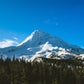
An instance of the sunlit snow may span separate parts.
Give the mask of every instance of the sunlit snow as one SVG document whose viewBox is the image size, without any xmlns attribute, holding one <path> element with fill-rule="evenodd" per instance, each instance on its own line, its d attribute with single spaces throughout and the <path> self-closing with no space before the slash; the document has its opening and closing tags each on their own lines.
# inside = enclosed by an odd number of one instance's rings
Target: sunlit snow
<svg viewBox="0 0 84 84">
<path fill-rule="evenodd" d="M 10 58 L 12 58 L 12 56 L 16 56 L 16 58 L 20 58 L 19 59 L 23 57 L 25 60 L 31 60 L 31 61 L 38 57 L 43 57 L 50 58 L 50 55 L 53 54 L 55 55 L 57 59 L 66 59 L 71 58 L 78 55 L 79 54 L 80 54 L 84 53 L 84 50 L 77 46 L 72 45 L 66 42 L 59 38 L 54 36 L 42 31 L 38 30 L 35 31 L 20 44 L 17 46 L 13 47 L 1 48 L 0 51 L 0 55 L 6 56 Z"/>
</svg>

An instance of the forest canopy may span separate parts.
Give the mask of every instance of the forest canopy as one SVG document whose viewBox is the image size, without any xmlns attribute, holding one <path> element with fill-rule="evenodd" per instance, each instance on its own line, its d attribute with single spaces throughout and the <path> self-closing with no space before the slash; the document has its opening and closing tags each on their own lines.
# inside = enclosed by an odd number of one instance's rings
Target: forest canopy
<svg viewBox="0 0 84 84">
<path fill-rule="evenodd" d="M 0 84 L 84 84 L 84 63 L 83 65 L 84 60 L 73 59 L 63 60 L 64 59 L 58 60 L 50 60 L 44 59 L 44 62 L 28 62 L 23 59 L 19 60 L 17 58 L 16 60 L 14 56 L 12 60 L 9 58 L 8 58 L 4 60 L 1 57 L 0 62 Z"/>
</svg>

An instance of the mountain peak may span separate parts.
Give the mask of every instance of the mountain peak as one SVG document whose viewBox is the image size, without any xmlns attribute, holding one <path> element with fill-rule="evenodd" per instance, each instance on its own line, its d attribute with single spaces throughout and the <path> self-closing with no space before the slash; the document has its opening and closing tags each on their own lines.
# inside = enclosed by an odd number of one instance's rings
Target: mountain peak
<svg viewBox="0 0 84 84">
<path fill-rule="evenodd" d="M 40 30 L 38 30 L 33 31 L 38 33 L 39 32 L 44 32 Z"/>
<path fill-rule="evenodd" d="M 33 60 L 37 57 L 50 57 L 51 54 L 55 54 L 56 56 L 60 56 L 60 60 L 62 57 L 63 59 L 68 57 L 67 56 L 73 57 L 71 56 L 73 55 L 74 57 L 74 53 L 76 55 L 75 53 L 80 54 L 80 53 L 84 53 L 84 50 L 77 46 L 72 45 L 57 37 L 47 33 L 39 30 L 35 30 L 32 34 L 31 32 L 31 35 L 26 38 L 22 43 L 17 46 L 17 49 L 16 47 L 14 48 L 10 47 L 12 48 L 6 48 L 4 49 L 6 50 L 2 49 L 0 50 L 0 54 L 1 54 L 5 51 L 5 55 L 10 56 L 10 57 L 14 55 L 15 55 L 20 58 L 23 57 L 27 60 Z"/>
<path fill-rule="evenodd" d="M 27 46 L 25 45 L 29 46 L 33 47 L 31 46 L 35 47 L 33 46 L 38 46 L 46 43 L 47 42 L 50 44 L 52 44 L 52 46 L 56 46 L 64 48 L 67 48 L 65 49 L 75 47 L 76 49 L 76 46 L 74 46 L 57 37 L 47 33 L 39 30 L 35 30 L 33 33 L 32 32 L 30 36 L 29 36 L 20 44 L 17 46 Z M 78 47 L 78 46 L 77 45 L 77 47 Z"/>
<path fill-rule="evenodd" d="M 45 32 L 40 30 L 36 30 L 30 35 L 34 34 L 33 35 L 37 34 L 40 35 L 45 34 L 49 34 Z"/>
<path fill-rule="evenodd" d="M 47 33 L 39 30 L 35 30 L 35 31 L 31 33 L 31 35 L 26 38 L 22 43 L 17 46 L 19 46 L 26 43 L 26 42 L 33 41 L 31 40 L 35 41 L 36 39 L 41 37 L 45 34 L 47 34 Z"/>
</svg>

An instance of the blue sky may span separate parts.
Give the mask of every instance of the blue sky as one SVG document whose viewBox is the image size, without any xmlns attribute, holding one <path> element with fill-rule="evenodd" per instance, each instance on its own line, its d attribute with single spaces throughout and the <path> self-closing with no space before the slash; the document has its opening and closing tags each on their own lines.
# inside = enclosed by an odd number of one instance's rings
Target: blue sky
<svg viewBox="0 0 84 84">
<path fill-rule="evenodd" d="M 84 1 L 82 0 L 0 0 L 0 46 L 4 43 L 6 46 L 8 42 L 9 43 L 11 47 L 11 45 L 16 45 L 21 42 L 35 30 L 41 30 L 51 34 L 60 38 L 71 44 L 80 45 L 78 46 L 84 47 Z"/>
</svg>

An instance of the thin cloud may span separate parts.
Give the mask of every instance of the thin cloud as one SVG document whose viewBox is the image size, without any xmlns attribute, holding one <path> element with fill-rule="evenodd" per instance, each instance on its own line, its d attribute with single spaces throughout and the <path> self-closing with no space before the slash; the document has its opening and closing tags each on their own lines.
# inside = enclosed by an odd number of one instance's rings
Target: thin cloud
<svg viewBox="0 0 84 84">
<path fill-rule="evenodd" d="M 53 17 L 55 18 L 45 20 L 44 23 L 47 24 L 58 26 L 59 24 L 56 17 Z"/>
<path fill-rule="evenodd" d="M 13 38 L 16 40 L 18 40 L 18 38 L 16 37 Z"/>
<path fill-rule="evenodd" d="M 12 32 L 8 32 L 11 33 L 9 34 L 16 35 L 16 34 Z"/>
<path fill-rule="evenodd" d="M 12 40 L 6 39 L 5 40 L 0 42 L 0 48 L 8 47 L 11 46 L 18 45 L 18 42 Z"/>
</svg>

